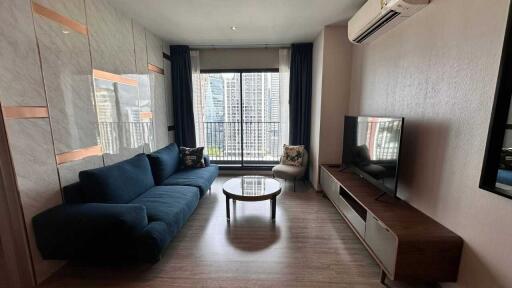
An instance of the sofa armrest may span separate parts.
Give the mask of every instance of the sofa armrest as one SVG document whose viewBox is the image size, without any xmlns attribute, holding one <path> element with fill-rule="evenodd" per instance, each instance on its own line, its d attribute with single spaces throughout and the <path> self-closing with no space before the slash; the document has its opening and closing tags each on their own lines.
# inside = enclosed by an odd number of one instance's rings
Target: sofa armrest
<svg viewBox="0 0 512 288">
<path fill-rule="evenodd" d="M 172 238 L 167 226 L 164 222 L 159 221 L 155 221 L 150 223 L 144 230 L 139 233 L 137 241 L 137 245 L 138 259 L 145 262 L 154 263 L 160 260 L 162 251 L 167 247 Z"/>
<path fill-rule="evenodd" d="M 209 167 L 211 163 L 210 162 L 210 157 L 208 155 L 204 155 L 203 157 L 204 159 L 205 167 Z"/>
<path fill-rule="evenodd" d="M 60 205 L 36 215 L 32 220 L 37 245 L 44 259 L 109 258 L 122 256 L 129 256 L 127 252 L 135 246 L 136 236 L 148 226 L 148 221 L 145 207 L 137 204 L 116 204 L 86 203 L 84 204 Z"/>
</svg>

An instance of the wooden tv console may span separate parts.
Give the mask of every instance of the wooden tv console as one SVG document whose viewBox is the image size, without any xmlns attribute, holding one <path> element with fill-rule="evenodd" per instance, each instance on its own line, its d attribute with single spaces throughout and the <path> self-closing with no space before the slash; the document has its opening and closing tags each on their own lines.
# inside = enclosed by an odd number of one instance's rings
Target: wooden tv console
<svg viewBox="0 0 512 288">
<path fill-rule="evenodd" d="M 456 282 L 463 243 L 462 238 L 404 201 L 386 195 L 376 200 L 377 196 L 381 193 L 378 189 L 357 175 L 349 171 L 340 171 L 339 165 L 321 165 L 320 183 L 325 194 L 331 201 L 381 268 L 381 281 L 384 285 L 386 274 L 391 280 L 406 281 L 441 282 Z"/>
</svg>

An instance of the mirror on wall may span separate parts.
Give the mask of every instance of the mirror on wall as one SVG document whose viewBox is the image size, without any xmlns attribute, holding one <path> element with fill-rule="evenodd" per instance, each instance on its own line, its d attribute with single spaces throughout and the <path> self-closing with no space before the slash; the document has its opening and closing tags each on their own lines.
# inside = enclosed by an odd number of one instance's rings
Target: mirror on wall
<svg viewBox="0 0 512 288">
<path fill-rule="evenodd" d="M 512 199 L 512 111 L 511 107 L 512 87 L 512 54 L 512 26 L 512 21 L 509 8 L 509 15 L 502 53 L 502 57 L 491 118 L 486 147 L 480 182 L 480 188 L 503 196 Z"/>
</svg>

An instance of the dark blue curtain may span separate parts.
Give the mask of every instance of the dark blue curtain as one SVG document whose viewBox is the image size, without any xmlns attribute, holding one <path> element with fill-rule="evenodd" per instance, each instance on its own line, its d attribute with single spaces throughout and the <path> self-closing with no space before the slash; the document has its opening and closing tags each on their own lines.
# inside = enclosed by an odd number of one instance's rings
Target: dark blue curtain
<svg viewBox="0 0 512 288">
<path fill-rule="evenodd" d="M 291 48 L 290 77 L 289 97 L 290 109 L 290 145 L 304 145 L 307 151 L 309 151 L 310 141 L 311 113 L 312 81 L 312 57 L 313 43 L 301 43 L 299 44 L 293 44 Z"/>
<path fill-rule="evenodd" d="M 182 45 L 170 45 L 172 91 L 175 131 L 175 141 L 178 146 L 191 147 L 196 147 L 195 132 L 193 109 L 193 99 L 192 76 L 190 54 L 190 50 L 188 46 Z"/>
</svg>

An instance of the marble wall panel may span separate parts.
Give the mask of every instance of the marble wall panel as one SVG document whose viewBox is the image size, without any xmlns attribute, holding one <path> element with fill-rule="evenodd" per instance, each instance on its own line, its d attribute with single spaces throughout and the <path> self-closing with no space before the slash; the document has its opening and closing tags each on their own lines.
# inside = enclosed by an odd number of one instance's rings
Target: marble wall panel
<svg viewBox="0 0 512 288">
<path fill-rule="evenodd" d="M 153 151 L 155 147 L 154 138 L 153 117 L 147 117 L 153 114 L 152 105 L 152 100 L 150 86 L 150 81 L 148 71 L 148 64 L 147 57 L 148 59 L 146 40 L 146 31 L 141 25 L 134 21 L 133 22 L 133 27 L 135 51 L 137 70 L 137 74 L 139 93 L 139 106 L 141 113 L 145 113 L 146 117 L 142 117 L 140 121 L 145 122 L 144 127 L 144 151 L 149 152 Z"/>
<path fill-rule="evenodd" d="M 107 153 L 103 155 L 105 165 L 111 165 L 130 158 L 136 155 L 144 152 L 144 145 L 139 146 L 141 147 L 131 148 L 126 148 L 126 147 L 120 150 L 119 153 L 115 154 L 109 154 Z"/>
<path fill-rule="evenodd" d="M 168 125 L 167 112 L 167 103 L 165 95 L 164 80 L 164 75 L 156 73 L 151 73 L 150 75 L 152 91 L 153 103 L 153 108 L 155 131 L 155 148 L 159 149 L 169 144 L 169 137 L 167 129 Z"/>
<path fill-rule="evenodd" d="M 61 185 L 63 187 L 78 182 L 78 173 L 83 170 L 92 169 L 104 166 L 103 160 L 103 156 L 92 156 L 83 159 L 62 164 L 58 166 L 59 173 Z"/>
<path fill-rule="evenodd" d="M 161 68 L 163 68 L 163 44 L 162 40 L 152 33 L 148 31 L 146 31 L 147 52 L 148 54 L 148 64 L 152 64 L 157 66 Z"/>
<path fill-rule="evenodd" d="M 24 1 L 6 0 L 0 2 L 0 71 L 0 99 L 4 106 L 45 106 L 46 103 L 35 35 L 30 1 Z"/>
<path fill-rule="evenodd" d="M 86 0 L 85 2 L 91 49 L 93 68 L 116 74 L 123 75 L 136 74 L 136 70 L 134 46 L 134 42 L 131 19 L 123 15 L 116 9 L 109 5 L 107 0 Z"/>
<path fill-rule="evenodd" d="M 37 279 L 39 283 L 59 268 L 63 263 L 60 261 L 44 261 L 39 253 L 36 245 L 31 221 L 33 216 L 49 208 L 62 203 L 62 200 L 59 181 L 54 154 L 49 121 L 46 117 L 41 119 L 12 119 L 6 121 L 6 126 L 12 157 L 17 179 L 20 196 L 27 228 L 28 238 Z"/>
<path fill-rule="evenodd" d="M 82 148 L 98 145 L 98 137 L 97 118 L 93 100 L 92 81 L 92 71 L 88 40 L 87 36 L 76 32 L 35 13 L 35 27 L 40 49 L 43 73 L 56 152 L 58 154 Z M 80 19 L 85 19 L 85 9 L 82 1 L 39 1 L 43 2 L 51 2 L 52 8 L 59 8 L 66 13 Z"/>
<path fill-rule="evenodd" d="M 174 113 L 172 97 L 172 91 L 171 70 L 171 63 L 170 61 L 165 59 L 164 62 L 164 66 L 163 66 L 165 74 L 165 94 L 167 99 L 168 123 L 169 127 L 174 125 Z"/>
<path fill-rule="evenodd" d="M 83 0 L 32 0 L 32 2 L 37 3 L 58 13 L 80 23 L 86 24 L 85 5 Z"/>
<path fill-rule="evenodd" d="M 165 96 L 167 103 L 167 126 L 174 126 L 174 117 L 172 93 L 171 70 L 171 63 L 168 59 L 164 59 L 164 66 L 163 66 L 165 74 Z M 168 135 L 170 143 L 175 143 L 175 136 L 174 131 L 168 131 Z M 165 45 L 163 50 L 169 50 L 169 45 Z"/>
<path fill-rule="evenodd" d="M 149 72 L 147 67 L 148 63 L 148 58 L 146 40 L 146 33 L 144 27 L 139 24 L 135 21 L 132 21 L 133 29 L 134 46 L 135 54 L 136 66 L 136 70 L 137 74 L 145 75 Z"/>
</svg>

